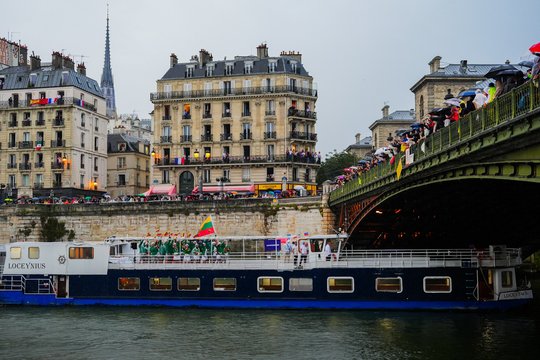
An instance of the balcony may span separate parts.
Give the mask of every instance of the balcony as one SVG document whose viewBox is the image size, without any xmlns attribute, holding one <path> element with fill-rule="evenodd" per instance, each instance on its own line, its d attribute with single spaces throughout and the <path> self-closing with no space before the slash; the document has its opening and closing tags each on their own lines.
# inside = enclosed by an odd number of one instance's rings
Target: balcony
<svg viewBox="0 0 540 360">
<path fill-rule="evenodd" d="M 163 121 L 171 120 L 171 116 L 169 115 L 164 115 L 162 118 Z"/>
<path fill-rule="evenodd" d="M 212 142 L 213 140 L 213 134 L 205 134 L 201 135 L 201 142 Z"/>
<path fill-rule="evenodd" d="M 249 117 L 251 116 L 251 112 L 249 111 L 243 111 L 242 113 L 242 117 Z"/>
<path fill-rule="evenodd" d="M 44 162 L 37 162 L 34 164 L 35 168 L 44 168 Z"/>
<path fill-rule="evenodd" d="M 265 113 L 266 116 L 274 116 L 276 115 L 276 111 L 274 110 L 266 110 Z"/>
<path fill-rule="evenodd" d="M 18 143 L 18 148 L 21 149 L 28 149 L 33 148 L 33 141 L 22 141 Z"/>
<path fill-rule="evenodd" d="M 171 100 L 208 97 L 236 96 L 245 96 L 246 94 L 253 95 L 257 95 L 271 93 L 291 93 L 309 96 L 317 98 L 317 90 L 295 86 L 283 85 L 281 86 L 244 87 L 234 88 L 211 89 L 184 91 L 162 92 L 150 93 L 150 100 L 153 102 L 163 100 Z"/>
<path fill-rule="evenodd" d="M 225 112 L 222 114 L 222 118 L 230 118 L 232 117 L 231 112 Z"/>
<path fill-rule="evenodd" d="M 66 140 L 51 140 L 51 148 L 65 147 L 66 145 Z"/>
<path fill-rule="evenodd" d="M 36 189 L 42 189 L 44 188 L 44 184 L 41 182 L 36 182 L 38 183 L 34 183 L 33 188 Z"/>
<path fill-rule="evenodd" d="M 276 131 L 271 131 L 273 132 L 264 132 L 264 138 L 265 140 L 272 139 L 277 139 L 277 136 Z"/>
<path fill-rule="evenodd" d="M 26 119 L 22 121 L 22 126 L 25 127 L 31 126 L 32 121 L 30 119 Z"/>
<path fill-rule="evenodd" d="M 307 119 L 316 120 L 317 116 L 316 117 L 316 112 L 303 110 L 299 110 L 291 108 L 290 108 L 288 112 L 288 116 L 291 117 Z"/>
<path fill-rule="evenodd" d="M 180 142 L 184 143 L 188 142 L 192 142 L 192 135 L 181 135 L 180 138 Z"/>
<path fill-rule="evenodd" d="M 250 132 L 242 132 L 244 133 L 240 133 L 240 140 L 252 140 L 252 133 Z"/>
<path fill-rule="evenodd" d="M 230 141 L 234 140 L 232 138 L 232 134 L 230 133 L 223 133 L 225 134 L 220 134 L 220 141 Z"/>
<path fill-rule="evenodd" d="M 36 119 L 35 125 L 38 126 L 44 126 L 45 124 L 45 120 L 43 119 L 38 119 L 37 121 Z"/>
<path fill-rule="evenodd" d="M 13 148 L 17 147 L 17 146 L 16 142 L 8 142 L 8 148 Z"/>
<path fill-rule="evenodd" d="M 271 155 L 261 155 L 239 156 L 229 156 L 225 158 L 219 157 L 213 157 L 203 162 L 206 164 L 260 164 L 294 162 L 294 163 L 317 164 L 321 164 L 312 156 L 298 154 L 282 155 L 277 155 L 273 154 Z M 159 166 L 162 165 L 168 165 L 179 166 L 183 164 L 177 163 L 173 160 L 165 159 L 156 159 L 154 163 Z M 183 165 L 193 165 L 197 166 L 201 165 L 203 161 L 200 159 L 197 161 L 193 160 L 186 160 Z"/>
<path fill-rule="evenodd" d="M 166 136 L 160 136 L 160 143 L 172 143 L 172 136 L 168 136 L 164 135 Z"/>
<path fill-rule="evenodd" d="M 297 131 L 291 131 L 290 134 L 290 138 L 293 139 L 303 140 L 310 141 L 317 141 L 317 134 L 313 133 L 309 133 Z"/>
<path fill-rule="evenodd" d="M 19 170 L 31 170 L 31 163 L 26 162 L 24 163 L 20 163 L 19 166 Z"/>
<path fill-rule="evenodd" d="M 62 186 L 62 185 L 61 181 L 53 181 L 53 187 L 56 188 L 61 188 Z"/>
<path fill-rule="evenodd" d="M 204 119 L 211 119 L 212 117 L 212 115 L 209 111 L 208 113 L 204 113 L 202 117 Z"/>
<path fill-rule="evenodd" d="M 56 170 L 64 170 L 64 164 L 61 162 L 51 162 L 51 169 Z"/>
<path fill-rule="evenodd" d="M 8 123 L 8 127 L 17 127 L 18 125 L 18 121 L 16 120 L 10 120 Z"/>
<path fill-rule="evenodd" d="M 53 126 L 60 127 L 64 126 L 65 125 L 63 117 L 55 117 L 53 121 Z"/>
<path fill-rule="evenodd" d="M 17 168 L 17 164 L 15 163 L 8 163 L 7 165 L 7 169 L 15 169 Z"/>
<path fill-rule="evenodd" d="M 182 119 L 186 120 L 190 120 L 191 118 L 191 114 L 183 114 L 182 117 Z"/>
</svg>

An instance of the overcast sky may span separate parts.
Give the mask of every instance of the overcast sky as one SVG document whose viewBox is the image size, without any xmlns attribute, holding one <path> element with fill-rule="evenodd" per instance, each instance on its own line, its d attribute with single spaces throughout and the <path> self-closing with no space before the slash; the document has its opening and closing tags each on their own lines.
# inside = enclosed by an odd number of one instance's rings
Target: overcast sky
<svg viewBox="0 0 540 360">
<path fill-rule="evenodd" d="M 45 62 L 50 62 L 53 49 L 71 55 L 77 63 L 84 59 L 88 76 L 100 81 L 103 66 L 107 3 L 110 10 L 111 53 L 118 114 L 137 112 L 140 118 L 148 118 L 153 108 L 148 95 L 156 90 L 156 81 L 168 70 L 170 53 L 175 52 L 180 62 L 186 62 L 203 47 L 212 53 L 215 60 L 230 59 L 237 55 L 256 55 L 256 45 L 266 41 L 271 56 L 278 56 L 282 50 L 300 51 L 305 67 L 317 83 L 319 95 L 316 105 L 318 142 L 317 146 L 323 155 L 335 149 L 341 151 L 354 142 L 354 134 L 370 135 L 368 126 L 381 117 L 381 109 L 386 102 L 392 111 L 414 109 L 414 97 L 409 88 L 429 71 L 428 62 L 436 55 L 442 56 L 442 65 L 467 59 L 469 63 L 502 63 L 506 60 L 518 62 L 528 55 L 528 47 L 540 41 L 538 21 L 540 0 L 525 0 L 514 2 L 499 0 L 482 1 L 396 0 L 207 0 L 201 1 L 143 0 L 73 0 L 60 3 L 27 0 L 22 3 L 15 1 L 3 1 L 1 7 L 0 36 L 25 44 Z"/>
</svg>

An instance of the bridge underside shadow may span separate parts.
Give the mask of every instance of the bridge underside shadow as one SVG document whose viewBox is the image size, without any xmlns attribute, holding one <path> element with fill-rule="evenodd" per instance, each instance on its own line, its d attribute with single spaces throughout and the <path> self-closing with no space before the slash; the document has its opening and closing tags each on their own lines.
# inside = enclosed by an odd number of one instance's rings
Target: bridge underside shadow
<svg viewBox="0 0 540 360">
<path fill-rule="evenodd" d="M 355 248 L 466 248 L 471 246 L 482 247 L 490 245 L 506 245 L 510 247 L 522 247 L 525 253 L 532 253 L 540 248 L 540 194 L 537 183 L 495 179 L 462 179 L 458 181 L 449 181 L 433 183 L 403 191 L 389 198 L 374 208 L 353 229 L 349 244 Z"/>
</svg>

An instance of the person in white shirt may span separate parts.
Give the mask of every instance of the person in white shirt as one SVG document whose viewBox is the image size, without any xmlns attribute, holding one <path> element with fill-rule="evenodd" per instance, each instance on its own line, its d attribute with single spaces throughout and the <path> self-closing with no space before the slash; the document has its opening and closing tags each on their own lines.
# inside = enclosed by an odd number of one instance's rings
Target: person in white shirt
<svg viewBox="0 0 540 360">
<path fill-rule="evenodd" d="M 324 253 L 326 261 L 330 261 L 331 259 L 331 247 L 329 242 L 327 242 L 324 249 Z"/>
<path fill-rule="evenodd" d="M 303 263 L 305 264 L 307 261 L 307 257 L 309 250 L 309 244 L 306 242 L 302 242 L 300 249 L 301 257 L 299 265 L 300 265 Z"/>
</svg>

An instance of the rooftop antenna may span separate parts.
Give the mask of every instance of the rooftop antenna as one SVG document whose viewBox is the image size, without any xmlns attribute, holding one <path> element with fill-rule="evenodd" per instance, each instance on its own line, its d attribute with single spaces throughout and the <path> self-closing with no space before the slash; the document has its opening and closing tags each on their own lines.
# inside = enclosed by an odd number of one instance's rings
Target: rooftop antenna
<svg viewBox="0 0 540 360">
<path fill-rule="evenodd" d="M 86 57 L 90 57 L 83 54 L 68 54 L 68 57 L 74 57 L 72 58 L 79 57 L 80 57 L 80 62 L 78 63 L 82 63 L 85 56 Z"/>
<path fill-rule="evenodd" d="M 13 36 L 13 34 L 20 34 L 20 32 L 8 32 L 8 39 L 11 43 Z"/>
</svg>

